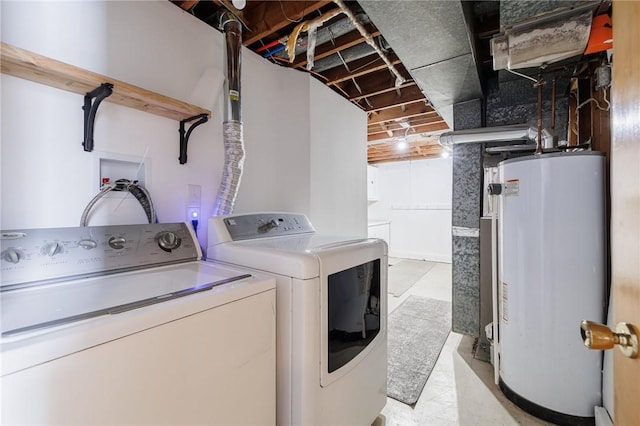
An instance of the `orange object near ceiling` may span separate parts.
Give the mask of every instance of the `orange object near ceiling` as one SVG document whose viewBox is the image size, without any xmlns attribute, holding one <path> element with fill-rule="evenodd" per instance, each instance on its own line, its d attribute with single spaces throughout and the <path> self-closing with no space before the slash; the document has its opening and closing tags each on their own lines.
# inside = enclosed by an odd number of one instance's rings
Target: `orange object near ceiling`
<svg viewBox="0 0 640 426">
<path fill-rule="evenodd" d="M 606 13 L 593 18 L 590 35 L 585 54 L 590 54 L 613 48 L 613 39 L 611 18 Z"/>
</svg>

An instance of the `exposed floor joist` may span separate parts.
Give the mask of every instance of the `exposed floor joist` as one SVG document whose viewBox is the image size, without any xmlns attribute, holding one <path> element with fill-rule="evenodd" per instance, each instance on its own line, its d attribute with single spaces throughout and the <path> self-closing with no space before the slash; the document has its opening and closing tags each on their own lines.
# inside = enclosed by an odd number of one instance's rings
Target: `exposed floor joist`
<svg viewBox="0 0 640 426">
<path fill-rule="evenodd" d="M 438 158 L 442 156 L 445 151 L 437 142 L 436 137 L 429 137 L 414 141 L 409 142 L 405 148 L 401 148 L 397 142 L 390 142 L 375 144 L 368 145 L 368 162 L 372 164 L 385 162 L 415 160 L 429 158 Z"/>
</svg>

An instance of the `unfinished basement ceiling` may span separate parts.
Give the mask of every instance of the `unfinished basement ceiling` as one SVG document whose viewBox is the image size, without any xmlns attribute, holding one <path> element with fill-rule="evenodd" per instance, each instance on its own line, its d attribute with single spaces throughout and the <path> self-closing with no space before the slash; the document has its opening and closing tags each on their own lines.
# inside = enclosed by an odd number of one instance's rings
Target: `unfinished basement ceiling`
<svg viewBox="0 0 640 426">
<path fill-rule="evenodd" d="M 340 12 L 339 6 L 332 1 L 248 1 L 242 10 L 235 9 L 230 1 L 225 0 L 171 1 L 175 4 L 212 26 L 216 26 L 216 15 L 220 9 L 226 8 L 236 14 L 244 24 L 243 45 L 275 64 L 298 69 L 302 72 L 308 72 L 340 95 L 368 113 L 368 159 L 370 163 L 434 157 L 441 155 L 442 149 L 437 142 L 437 134 L 450 128 L 423 92 L 394 50 L 358 3 L 351 1 L 344 3 L 394 68 L 395 74 L 344 13 L 339 13 L 322 23 L 317 29 L 313 68 L 307 71 L 308 32 L 301 32 L 296 41 L 294 57 L 290 60 L 285 44 L 300 23 L 315 21 L 322 21 L 335 11 Z M 405 138 L 409 140 L 408 146 L 403 150 L 398 150 L 397 141 Z M 398 86 L 397 73 L 405 80 Z"/>
<path fill-rule="evenodd" d="M 441 0 L 387 0 L 333 1 L 247 0 L 243 10 L 236 10 L 231 0 L 170 0 L 177 6 L 216 28 L 218 11 L 226 9 L 237 15 L 244 24 L 243 37 L 245 46 L 273 63 L 307 72 L 368 114 L 368 163 L 374 163 L 438 157 L 444 151 L 438 143 L 438 134 L 448 130 L 453 124 L 452 104 L 485 97 L 487 79 L 496 75 L 490 50 L 491 39 L 513 24 L 559 9 L 586 3 L 596 4 L 600 1 L 528 0 L 475 1 Z M 311 45 L 306 27 L 296 35 L 301 25 L 318 23 L 312 68 L 308 63 L 307 51 Z M 355 18 L 368 37 L 362 35 L 350 18 Z M 398 141 L 407 141 L 405 149 L 400 149 Z M 367 39 L 375 43 L 375 48 L 367 43 Z M 288 40 L 292 58 L 287 52 Z M 341 7 L 348 9 L 348 15 Z"/>
</svg>

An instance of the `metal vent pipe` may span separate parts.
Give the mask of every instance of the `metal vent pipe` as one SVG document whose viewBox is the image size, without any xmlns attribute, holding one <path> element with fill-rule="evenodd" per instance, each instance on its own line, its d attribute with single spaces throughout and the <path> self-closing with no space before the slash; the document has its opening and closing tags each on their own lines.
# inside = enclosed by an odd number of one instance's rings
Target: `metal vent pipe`
<svg viewBox="0 0 640 426">
<path fill-rule="evenodd" d="M 223 124 L 223 138 L 225 154 L 223 173 L 213 211 L 214 216 L 226 215 L 232 213 L 241 179 L 244 159 L 244 147 L 241 111 L 241 59 L 242 37 L 242 25 L 238 18 L 230 12 L 226 11 L 220 14 L 219 27 L 225 33 L 227 74 L 226 85 L 225 120 Z"/>
<path fill-rule="evenodd" d="M 529 140 L 529 126 L 525 124 L 520 125 L 512 125 L 497 127 L 491 127 L 453 131 L 444 133 L 439 136 L 439 143 L 444 147 L 449 148 L 456 144 L 469 143 L 498 142 L 503 142 L 521 140 Z"/>
</svg>

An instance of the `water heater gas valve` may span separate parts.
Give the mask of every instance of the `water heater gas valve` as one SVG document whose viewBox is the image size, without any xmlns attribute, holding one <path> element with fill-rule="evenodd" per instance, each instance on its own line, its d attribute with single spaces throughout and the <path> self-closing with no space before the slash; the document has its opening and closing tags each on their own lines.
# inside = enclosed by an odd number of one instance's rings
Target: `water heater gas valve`
<svg viewBox="0 0 640 426">
<path fill-rule="evenodd" d="M 498 183 L 492 183 L 488 184 L 488 193 L 491 195 L 501 195 L 502 191 L 502 184 Z"/>
</svg>

